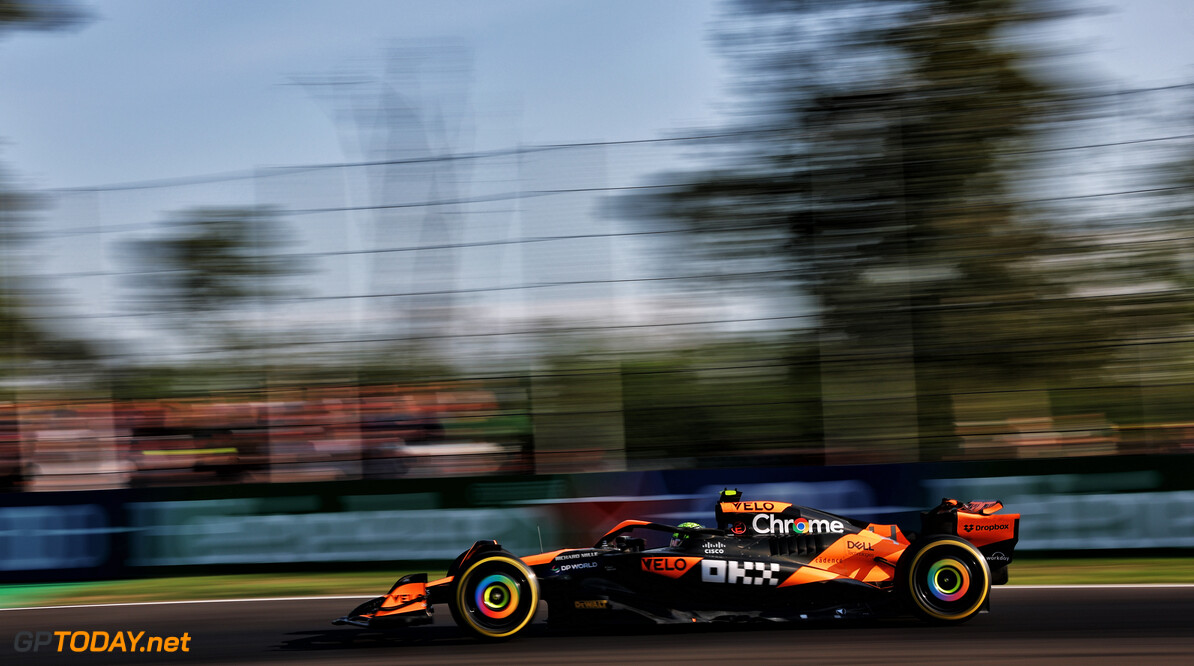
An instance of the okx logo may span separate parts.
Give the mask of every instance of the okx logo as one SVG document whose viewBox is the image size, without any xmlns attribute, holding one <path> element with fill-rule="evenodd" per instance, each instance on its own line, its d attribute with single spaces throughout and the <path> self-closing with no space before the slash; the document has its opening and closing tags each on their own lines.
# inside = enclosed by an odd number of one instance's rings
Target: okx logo
<svg viewBox="0 0 1194 666">
<path fill-rule="evenodd" d="M 724 583 L 750 585 L 762 585 L 775 586 L 779 584 L 778 574 L 780 567 L 779 563 L 768 562 L 712 560 L 706 559 L 701 562 L 702 572 L 702 582 L 711 583 Z"/>
</svg>

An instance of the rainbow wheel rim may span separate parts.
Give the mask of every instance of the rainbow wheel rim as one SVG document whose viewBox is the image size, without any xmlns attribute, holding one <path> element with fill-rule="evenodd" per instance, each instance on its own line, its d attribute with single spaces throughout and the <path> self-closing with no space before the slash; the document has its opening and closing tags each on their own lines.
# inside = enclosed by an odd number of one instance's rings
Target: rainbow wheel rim
<svg viewBox="0 0 1194 666">
<path fill-rule="evenodd" d="M 452 609 L 454 618 L 458 625 L 484 639 L 504 639 L 518 633 L 532 621 L 539 603 L 538 587 L 533 571 L 512 556 L 502 553 L 480 559 L 470 566 L 460 575 Z"/>
<path fill-rule="evenodd" d="M 971 580 L 968 568 L 958 560 L 951 558 L 946 558 L 936 562 L 927 570 L 928 588 L 931 594 L 938 599 L 945 602 L 953 602 L 962 598 L 969 592 Z"/>
<path fill-rule="evenodd" d="M 981 552 L 965 541 L 951 537 L 933 538 L 915 551 L 905 573 L 900 573 L 914 611 L 927 619 L 948 622 L 963 622 L 980 610 L 988 597 L 990 574 Z"/>
<path fill-rule="evenodd" d="M 511 578 L 503 574 L 491 574 L 480 581 L 476 588 L 474 603 L 478 611 L 487 618 L 499 620 L 509 617 L 519 606 L 520 593 L 518 583 Z"/>
</svg>

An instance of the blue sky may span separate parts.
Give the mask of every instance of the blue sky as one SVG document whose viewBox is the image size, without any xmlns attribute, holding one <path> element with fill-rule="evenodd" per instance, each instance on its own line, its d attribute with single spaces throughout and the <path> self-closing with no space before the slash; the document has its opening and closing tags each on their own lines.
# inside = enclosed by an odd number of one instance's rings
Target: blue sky
<svg viewBox="0 0 1194 666">
<path fill-rule="evenodd" d="M 466 87 L 474 126 L 461 150 L 482 150 L 525 144 L 647 138 L 686 128 L 715 125 L 728 105 L 726 72 L 707 35 L 722 5 L 714 0 L 604 0 L 600 1 L 511 0 L 94 0 L 97 20 L 74 33 L 17 33 L 0 42 L 0 77 L 4 92 L 0 105 L 0 159 L 36 187 L 59 188 L 246 169 L 261 166 L 335 162 L 348 159 L 326 107 L 293 82 L 296 77 L 325 74 L 344 68 L 376 68 L 386 47 L 398 44 L 457 43 L 467 48 L 472 69 Z M 1194 3 L 1181 0 L 1113 0 L 1093 6 L 1106 9 L 1061 27 L 1057 34 L 1086 52 L 1076 60 L 1104 79 L 1130 86 L 1175 83 L 1194 76 L 1194 50 L 1187 33 L 1194 20 Z"/>
<path fill-rule="evenodd" d="M 295 81 L 349 73 L 375 76 L 384 70 L 386 52 L 396 47 L 456 53 L 463 75 L 444 82 L 424 73 L 419 98 L 450 101 L 462 121 L 445 152 L 466 153 L 529 145 L 651 138 L 687 128 L 717 126 L 722 98 L 722 63 L 710 47 L 707 30 L 718 8 L 711 0 L 657 2 L 633 0 L 582 3 L 541 0 L 490 1 L 320 0 L 102 0 L 90 3 L 98 19 L 74 33 L 18 33 L 0 42 L 0 78 L 6 91 L 0 102 L 0 160 L 28 187 L 46 189 L 81 187 L 245 171 L 261 167 L 354 162 L 370 157 L 343 140 L 347 128 L 333 119 L 336 106 Z M 321 261 L 315 295 L 337 299 L 347 294 L 398 293 L 444 288 L 440 281 L 415 276 L 409 261 L 384 262 L 368 251 L 415 242 L 382 237 L 379 230 L 421 224 L 418 220 L 343 215 L 330 219 L 297 218 L 301 252 L 338 251 L 358 254 Z M 107 312 L 101 319 L 80 319 L 102 336 L 129 337 L 142 324 L 121 315 L 128 306 L 119 245 L 139 233 L 61 237 L 40 243 L 26 258 L 72 316 Z M 63 197 L 43 223 L 54 229 L 127 224 L 151 225 L 169 213 L 191 205 L 242 205 L 282 188 L 286 207 L 363 204 L 368 196 L 321 184 L 317 197 L 287 184 L 264 194 L 242 181 L 202 188 Z M 550 254 L 502 246 L 457 252 L 449 288 L 499 287 L 622 275 L 633 249 L 554 245 Z M 566 224 L 550 232 L 534 229 L 537 220 L 566 214 L 582 230 L 593 204 L 557 199 L 526 203 L 519 219 L 475 206 L 447 242 L 462 242 L 570 232 Z M 578 301 L 626 302 L 607 287 L 586 290 L 499 291 L 474 295 L 468 303 L 483 319 L 547 316 L 576 311 Z M 352 298 L 285 308 L 296 318 L 365 330 L 378 310 L 379 300 Z M 471 179 L 457 194 L 467 196 L 507 190 L 520 173 L 501 174 L 502 165 L 483 165 L 451 178 Z M 593 172 L 560 179 L 562 186 L 609 185 L 612 172 L 598 155 Z M 548 178 L 571 166 L 547 161 L 522 165 Z M 657 166 L 641 161 L 637 166 L 645 174 Z M 634 180 L 630 173 L 618 173 L 620 184 Z"/>
<path fill-rule="evenodd" d="M 386 48 L 396 45 L 460 44 L 469 52 L 471 79 L 465 86 L 475 127 L 465 152 L 524 144 L 644 138 L 682 127 L 713 124 L 722 92 L 721 63 L 708 45 L 707 27 L 716 10 L 711 0 L 566 2 L 556 0 L 466 1 L 349 0 L 102 0 L 93 4 L 99 19 L 75 33 L 18 33 L 0 43 L 0 76 L 5 92 L 0 108 L 0 135 L 7 143 L 0 158 L 40 187 L 67 187 L 244 169 L 260 166 L 337 162 L 346 159 L 327 109 L 293 80 L 349 68 L 377 70 Z"/>
</svg>

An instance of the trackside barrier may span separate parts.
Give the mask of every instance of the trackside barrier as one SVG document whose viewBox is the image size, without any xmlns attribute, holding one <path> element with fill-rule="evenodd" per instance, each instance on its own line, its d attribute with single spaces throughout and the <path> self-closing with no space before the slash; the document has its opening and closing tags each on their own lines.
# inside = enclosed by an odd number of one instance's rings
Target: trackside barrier
<svg viewBox="0 0 1194 666">
<path fill-rule="evenodd" d="M 402 493 L 389 481 L 280 484 L 212 488 L 134 489 L 82 492 L 0 494 L 0 581 L 13 582 L 130 577 L 167 574 L 182 567 L 224 571 L 269 570 L 283 564 L 310 568 L 354 562 L 388 566 L 395 561 L 450 560 L 478 538 L 496 538 L 515 554 L 590 543 L 606 527 L 627 516 L 674 523 L 690 520 L 711 524 L 714 498 L 722 487 L 738 487 L 749 497 L 779 499 L 856 517 L 917 527 L 919 511 L 937 504 L 942 497 L 1003 500 L 1008 509 L 1022 515 L 1019 551 L 1194 548 L 1194 456 L 1083 459 L 1079 471 L 1074 460 L 833 467 L 683 470 L 520 477 L 402 481 Z"/>
</svg>

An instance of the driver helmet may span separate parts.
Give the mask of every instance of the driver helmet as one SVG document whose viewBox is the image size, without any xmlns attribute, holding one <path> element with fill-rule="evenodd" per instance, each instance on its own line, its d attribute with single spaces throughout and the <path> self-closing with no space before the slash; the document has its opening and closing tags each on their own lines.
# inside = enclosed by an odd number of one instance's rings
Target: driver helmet
<svg viewBox="0 0 1194 666">
<path fill-rule="evenodd" d="M 670 546 L 674 548 L 678 548 L 683 547 L 689 544 L 693 535 L 686 532 L 674 532 L 671 539 Z M 689 521 L 681 523 L 676 527 L 682 528 L 699 529 L 703 527 L 701 524 Z"/>
</svg>

